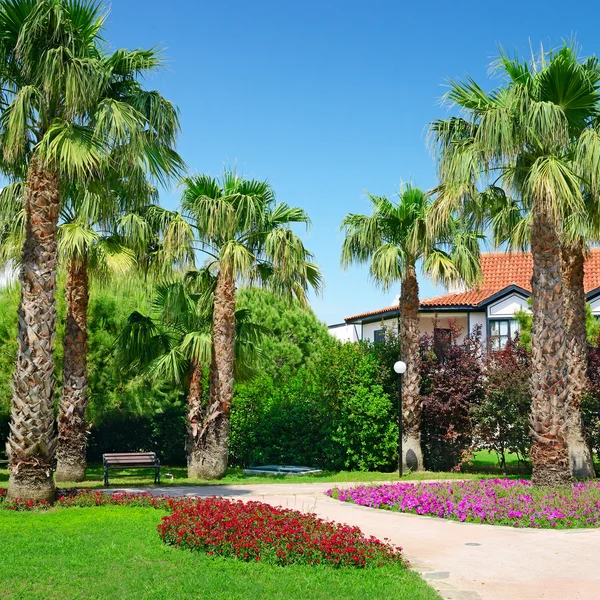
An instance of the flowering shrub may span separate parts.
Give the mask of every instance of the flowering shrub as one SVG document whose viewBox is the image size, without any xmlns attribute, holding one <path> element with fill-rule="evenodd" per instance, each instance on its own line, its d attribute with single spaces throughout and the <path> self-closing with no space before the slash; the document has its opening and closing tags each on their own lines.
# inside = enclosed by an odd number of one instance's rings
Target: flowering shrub
<svg viewBox="0 0 600 600">
<path fill-rule="evenodd" d="M 231 501 L 219 498 L 207 498 L 175 507 L 171 515 L 163 517 L 162 523 L 158 527 L 159 534 L 166 543 L 191 550 L 204 550 L 210 555 L 230 556 L 249 561 L 262 561 L 283 565 L 294 563 L 360 567 L 393 563 L 402 563 L 401 549 L 371 537 L 365 537 L 359 528 L 324 521 L 311 514 L 303 514 L 294 510 L 276 508 L 260 502 Z"/>
<path fill-rule="evenodd" d="M 158 527 L 159 535 L 164 542 L 179 548 L 205 551 L 210 555 L 227 556 L 249 561 L 263 561 L 281 565 L 298 564 L 363 567 L 395 563 L 401 566 L 404 564 L 400 548 L 372 537 L 367 537 L 356 527 L 323 521 L 315 516 L 292 510 L 275 508 L 260 502 L 245 502 L 214 498 L 199 499 L 156 496 L 148 493 L 136 494 L 121 493 L 109 494 L 98 491 L 80 490 L 60 490 L 55 506 L 62 507 L 126 506 L 145 507 L 171 511 L 170 515 L 164 517 Z M 47 502 L 6 501 L 6 490 L 0 489 L 0 509 L 11 510 L 49 509 Z"/>
<path fill-rule="evenodd" d="M 600 483 L 592 481 L 552 489 L 534 488 L 529 480 L 495 479 L 491 480 L 446 482 L 417 484 L 401 483 L 376 486 L 360 486 L 344 490 L 334 488 L 325 493 L 331 497 L 360 505 L 469 522 L 537 528 L 571 528 L 600 526 Z"/>
</svg>

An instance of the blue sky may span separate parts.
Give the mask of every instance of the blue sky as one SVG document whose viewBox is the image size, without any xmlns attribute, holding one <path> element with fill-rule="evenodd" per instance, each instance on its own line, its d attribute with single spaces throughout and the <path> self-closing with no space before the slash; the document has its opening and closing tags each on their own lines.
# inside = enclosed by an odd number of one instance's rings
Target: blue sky
<svg viewBox="0 0 600 600">
<path fill-rule="evenodd" d="M 597 24 L 600 16 L 597 2 L 582 1 L 569 5 L 548 0 L 493 3 L 465 1 L 298 0 L 206 1 L 178 0 L 121 0 L 113 2 L 105 36 L 112 48 L 163 46 L 169 66 L 146 82 L 180 107 L 182 130 L 178 148 L 191 171 L 218 175 L 225 165 L 235 165 L 243 175 L 270 180 L 280 200 L 306 209 L 314 222 L 304 241 L 323 269 L 327 284 L 323 296 L 311 299 L 314 311 L 329 324 L 341 321 L 344 316 L 390 305 L 398 289 L 383 294 L 369 279 L 366 267 L 354 267 L 345 272 L 338 267 L 342 239 L 338 227 L 345 213 L 369 210 L 364 192 L 393 195 L 403 180 L 427 189 L 435 185 L 435 165 L 426 147 L 426 124 L 449 113 L 439 102 L 447 79 L 469 75 L 491 87 L 488 70 L 499 46 L 528 54 L 529 44 L 551 46 L 574 35 L 586 54 L 600 54 Z M 174 209 L 178 201 L 178 189 L 164 191 L 162 203 Z M 432 284 L 421 277 L 421 298 L 438 293 Z"/>
</svg>

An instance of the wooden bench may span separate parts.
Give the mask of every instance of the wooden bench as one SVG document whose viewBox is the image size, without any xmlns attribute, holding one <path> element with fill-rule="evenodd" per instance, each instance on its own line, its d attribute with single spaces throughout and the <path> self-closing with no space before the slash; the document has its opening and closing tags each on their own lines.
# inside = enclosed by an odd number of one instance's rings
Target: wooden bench
<svg viewBox="0 0 600 600">
<path fill-rule="evenodd" d="M 108 473 L 109 469 L 116 470 L 121 470 L 139 468 L 150 468 L 154 469 L 154 484 L 160 484 L 160 462 L 155 452 L 139 452 L 135 453 L 109 453 L 103 454 L 104 480 L 104 485 L 109 486 Z"/>
</svg>

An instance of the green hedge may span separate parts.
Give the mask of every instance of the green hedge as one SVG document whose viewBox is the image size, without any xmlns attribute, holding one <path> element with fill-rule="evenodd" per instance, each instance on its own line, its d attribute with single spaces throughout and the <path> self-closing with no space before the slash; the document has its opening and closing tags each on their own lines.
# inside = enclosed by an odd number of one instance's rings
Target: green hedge
<svg viewBox="0 0 600 600">
<path fill-rule="evenodd" d="M 377 358 L 367 347 L 350 344 L 344 346 L 330 339 L 326 352 L 310 367 L 304 367 L 284 383 L 275 381 L 267 375 L 236 387 L 232 417 L 231 462 L 235 465 L 266 464 L 270 463 L 314 466 L 334 470 L 346 469 L 377 470 L 392 469 L 396 461 L 397 441 L 396 413 L 394 403 L 378 381 L 379 374 Z"/>
</svg>

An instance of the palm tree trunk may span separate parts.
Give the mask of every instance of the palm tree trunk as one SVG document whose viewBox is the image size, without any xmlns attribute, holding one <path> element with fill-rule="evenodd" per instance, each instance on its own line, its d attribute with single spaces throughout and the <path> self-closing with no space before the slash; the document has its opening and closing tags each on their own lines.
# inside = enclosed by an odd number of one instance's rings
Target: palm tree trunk
<svg viewBox="0 0 600 600">
<path fill-rule="evenodd" d="M 8 498 L 53 502 L 55 494 L 55 487 L 52 472 L 55 444 L 53 404 L 53 376 L 54 370 L 53 349 L 56 320 L 55 298 L 57 254 L 56 232 L 60 205 L 59 179 L 57 173 L 35 157 L 29 164 L 27 184 L 24 195 L 26 218 L 25 238 L 20 275 L 21 300 L 18 312 L 18 350 L 13 380 L 10 431 L 7 447 L 10 472 Z"/>
<path fill-rule="evenodd" d="M 202 452 L 203 448 L 202 439 L 202 430 L 204 419 L 202 402 L 203 398 L 202 384 L 203 372 L 201 365 L 193 361 L 190 368 L 190 383 L 188 395 L 188 406 L 187 429 L 186 450 L 187 456 L 188 478 L 193 479 L 202 478 Z"/>
<path fill-rule="evenodd" d="M 203 433 L 201 437 L 202 449 L 196 475 L 203 479 L 219 479 L 227 473 L 230 413 L 233 396 L 235 341 L 235 282 L 231 270 L 222 269 L 218 275 L 214 298 L 212 334 L 213 354 L 210 370 L 210 385 L 208 405 L 204 419 Z"/>
<path fill-rule="evenodd" d="M 585 436 L 581 411 L 581 402 L 588 387 L 587 370 L 586 302 L 584 284 L 584 240 L 580 238 L 577 242 L 562 244 L 562 258 L 564 293 L 565 337 L 567 342 L 567 358 L 569 405 L 567 437 L 571 471 L 575 479 L 589 479 L 595 476 L 591 452 Z"/>
<path fill-rule="evenodd" d="M 530 418 L 533 440 L 531 455 L 533 467 L 533 483 L 537 485 L 555 485 L 571 481 L 567 440 L 568 393 L 566 361 L 566 341 L 564 327 L 563 289 L 561 271 L 561 248 L 554 221 L 545 209 L 536 201 L 533 208 L 534 212 L 531 236 L 531 248 L 533 260 L 532 294 L 533 310 L 532 351 L 532 405 Z"/>
<path fill-rule="evenodd" d="M 414 266 L 411 266 L 402 282 L 400 302 L 400 337 L 401 359 L 407 364 L 407 369 L 402 379 L 403 425 L 402 463 L 404 469 L 415 471 L 423 471 L 423 457 L 421 447 L 420 427 L 421 415 L 420 380 L 420 373 L 418 368 L 419 346 L 419 288 Z"/>
<path fill-rule="evenodd" d="M 64 351 L 63 386 L 58 419 L 58 440 L 56 478 L 57 482 L 70 481 L 79 482 L 85 479 L 86 467 L 87 431 L 85 417 L 88 384 L 87 373 L 87 346 L 88 342 L 87 325 L 87 314 L 89 295 L 87 261 L 70 259 L 68 265 L 66 288 L 66 319 L 65 334 L 63 343 Z"/>
</svg>

